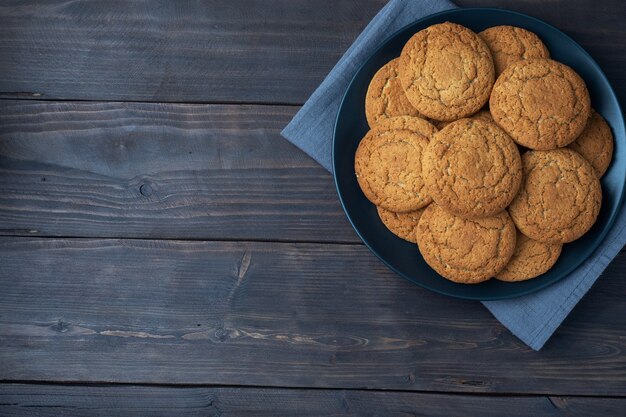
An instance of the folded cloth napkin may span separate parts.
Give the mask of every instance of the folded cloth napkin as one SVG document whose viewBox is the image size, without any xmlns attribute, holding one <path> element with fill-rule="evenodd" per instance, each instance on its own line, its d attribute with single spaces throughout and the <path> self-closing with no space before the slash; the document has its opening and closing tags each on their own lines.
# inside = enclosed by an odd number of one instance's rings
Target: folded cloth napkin
<svg viewBox="0 0 626 417">
<path fill-rule="evenodd" d="M 457 7 L 447 0 L 391 0 L 372 20 L 309 99 L 282 132 L 282 136 L 300 148 L 328 170 L 332 170 L 331 151 L 334 125 L 340 102 L 352 78 L 360 66 L 369 56 L 390 34 L 424 16 Z M 626 204 L 621 210 L 618 219 L 602 244 L 587 261 L 566 278 L 555 284 L 534 294 L 508 300 L 483 302 L 491 313 L 514 334 L 534 350 L 539 350 L 626 243 Z"/>
</svg>

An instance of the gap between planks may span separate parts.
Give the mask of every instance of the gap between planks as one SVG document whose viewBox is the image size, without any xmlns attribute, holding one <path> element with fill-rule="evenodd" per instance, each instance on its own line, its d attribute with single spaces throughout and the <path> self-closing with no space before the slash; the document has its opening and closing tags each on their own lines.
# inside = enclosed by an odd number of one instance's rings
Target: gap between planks
<svg viewBox="0 0 626 417">
<path fill-rule="evenodd" d="M 135 237 L 121 237 L 111 236 L 107 237 L 89 236 L 65 236 L 28 234 L 29 230 L 0 230 L 0 237 L 22 239 L 39 239 L 62 240 L 118 240 L 141 241 L 159 241 L 182 242 L 229 242 L 252 243 L 267 243 L 290 244 L 308 244 L 354 246 L 364 246 L 364 242 L 346 241 L 332 241 L 310 240 L 278 239 L 247 239 L 217 238 L 206 239 L 202 238 L 185 238 Z"/>
<path fill-rule="evenodd" d="M 12 231 L 17 234 L 7 233 L 7 230 L 0 230 L 0 237 L 22 239 L 28 238 L 33 239 L 68 240 L 118 240 L 141 241 L 159 241 L 182 242 L 229 242 L 254 243 L 300 244 L 338 245 L 345 246 L 365 246 L 362 241 L 357 242 L 353 241 L 331 241 L 309 240 L 277 239 L 268 240 L 262 239 L 235 239 L 225 238 L 221 239 L 217 238 L 208 239 L 198 238 L 167 238 L 153 237 L 149 238 L 143 237 L 120 237 L 112 236 L 108 237 L 88 236 L 67 236 L 45 235 L 28 234 L 29 230 L 22 230 Z M 626 246 L 620 250 L 619 254 L 626 252 Z"/>
<path fill-rule="evenodd" d="M 0 92 L 0 101 L 56 102 L 73 103 L 124 103 L 147 104 L 183 104 L 206 105 L 231 105 L 235 106 L 246 105 L 269 106 L 300 107 L 305 103 L 300 102 L 262 101 L 238 101 L 234 100 L 228 101 L 221 101 L 217 100 L 209 101 L 189 101 L 163 100 L 153 101 L 125 99 L 120 100 L 92 99 L 78 99 L 72 98 L 68 99 L 58 98 L 47 98 L 40 93 L 22 92 Z"/>
<path fill-rule="evenodd" d="M 319 391 L 375 392 L 402 393 L 413 393 L 418 394 L 486 397 L 531 397 L 538 398 L 547 397 L 592 398 L 623 399 L 626 395 L 565 394 L 533 392 L 524 393 L 514 392 L 471 392 L 428 390 L 411 390 L 368 388 L 345 388 L 340 386 L 328 387 L 302 386 L 283 386 L 249 385 L 186 383 L 152 383 L 130 382 L 90 381 L 61 381 L 15 380 L 0 380 L 0 386 L 14 384 L 76 387 L 113 388 L 123 386 L 134 387 L 147 387 L 181 389 L 197 388 L 216 389 L 253 389 L 270 391 L 275 390 L 283 390 L 302 391 L 306 390 Z"/>
</svg>

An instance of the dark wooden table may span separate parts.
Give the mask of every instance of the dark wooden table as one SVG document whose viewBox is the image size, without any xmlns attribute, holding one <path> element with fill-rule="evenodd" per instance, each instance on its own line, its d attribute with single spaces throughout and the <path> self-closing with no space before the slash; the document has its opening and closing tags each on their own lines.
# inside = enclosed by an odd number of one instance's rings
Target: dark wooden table
<svg viewBox="0 0 626 417">
<path fill-rule="evenodd" d="M 442 416 L 619 415 L 626 405 L 626 252 L 620 254 L 541 352 L 533 352 L 508 332 L 478 303 L 446 298 L 414 286 L 391 273 L 361 244 L 340 209 L 331 175 L 278 134 L 366 24 L 384 4 L 384 0 L 312 1 L 297 0 L 133 1 L 12 1 L 0 2 L 0 372 L 0 415 L 176 415 L 180 416 L 279 415 L 415 415 Z M 463 6 L 495 5 L 526 12 L 556 25 L 582 44 L 602 66 L 622 100 L 626 97 L 626 7 L 622 1 L 462 1 Z"/>
</svg>

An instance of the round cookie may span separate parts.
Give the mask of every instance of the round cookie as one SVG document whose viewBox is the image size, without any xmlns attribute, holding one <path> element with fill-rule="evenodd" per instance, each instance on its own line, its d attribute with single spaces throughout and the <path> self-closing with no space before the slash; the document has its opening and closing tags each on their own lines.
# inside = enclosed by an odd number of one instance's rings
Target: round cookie
<svg viewBox="0 0 626 417">
<path fill-rule="evenodd" d="M 420 113 L 434 120 L 451 121 L 470 115 L 478 111 L 487 101 L 494 82 L 494 67 L 490 51 L 482 39 L 466 27 L 450 22 L 433 25 L 415 34 L 405 45 L 401 53 L 398 70 L 401 83 L 409 100 Z"/>
<path fill-rule="evenodd" d="M 478 119 L 467 118 L 453 122 L 434 135 L 423 156 L 422 163 L 423 174 L 427 187 L 427 191 L 436 203 L 451 212 L 464 218 L 472 218 L 490 216 L 498 213 L 508 206 L 519 190 L 522 180 L 522 167 L 520 155 L 516 145 L 505 132 L 495 124 Z"/>
<path fill-rule="evenodd" d="M 379 69 L 370 82 L 367 92 L 365 102 L 365 112 L 368 123 L 372 128 L 379 120 L 393 117 L 406 115 L 409 116 L 419 116 L 419 112 L 414 108 L 407 98 L 398 78 L 398 65 L 399 59 L 397 58 L 392 60 Z"/>
<path fill-rule="evenodd" d="M 562 249 L 562 244 L 558 243 L 545 243 L 530 239 L 518 231 L 517 235 L 515 251 L 513 256 L 503 270 L 494 276 L 499 280 L 510 282 L 522 281 L 534 278 L 546 272 L 555 264 L 559 257 Z"/>
<path fill-rule="evenodd" d="M 601 115 L 592 109 L 592 114 L 585 128 L 579 137 L 567 147 L 581 154 L 593 167 L 598 178 L 602 177 L 608 168 L 611 162 L 614 147 L 612 131 Z"/>
<path fill-rule="evenodd" d="M 548 151 L 528 151 L 522 157 L 524 180 L 518 194 L 509 207 L 509 212 L 518 229 L 527 236 L 537 241 L 551 243 L 566 243 L 577 239 L 589 230 L 594 223 L 600 210 L 602 195 L 600 183 L 592 166 L 579 154 L 569 149 L 565 148 Z"/>
<path fill-rule="evenodd" d="M 419 221 L 417 237 L 419 249 L 425 261 L 438 273 L 449 280 L 460 283 L 473 284 L 487 280 L 495 275 L 504 268 L 514 253 L 516 242 L 516 235 L 515 226 L 505 210 L 493 216 L 472 220 L 467 220 L 448 212 L 436 204 L 432 204 L 426 208 Z"/>
<path fill-rule="evenodd" d="M 539 37 L 535 34 L 522 28 L 510 26 L 496 26 L 487 29 L 477 34 L 485 41 L 492 54 L 495 68 L 496 78 L 511 64 L 520 60 L 536 58 L 549 58 L 549 51 Z"/>
<path fill-rule="evenodd" d="M 566 146 L 575 140 L 583 130 L 590 114 L 590 97 L 585 84 L 581 77 L 568 66 L 549 59 L 532 59 L 519 61 L 509 66 L 496 81 L 491 94 L 489 107 L 494 120 L 519 144 L 534 150 L 548 150 Z"/>
<path fill-rule="evenodd" d="M 380 207 L 377 207 L 378 215 L 385 226 L 395 235 L 409 242 L 416 243 L 416 237 L 418 222 L 425 209 L 425 208 L 418 209 L 418 210 L 405 213 L 395 213 Z"/>
<path fill-rule="evenodd" d="M 436 128 L 424 120 L 416 118 L 415 126 L 421 125 L 421 132 L 405 129 L 395 129 L 391 130 L 375 127 L 368 132 L 359 144 L 355 156 L 355 171 L 359 185 L 367 198 L 376 205 L 395 212 L 406 212 L 416 210 L 429 204 L 432 200 L 426 192 L 424 181 L 422 175 L 421 156 Z"/>
</svg>

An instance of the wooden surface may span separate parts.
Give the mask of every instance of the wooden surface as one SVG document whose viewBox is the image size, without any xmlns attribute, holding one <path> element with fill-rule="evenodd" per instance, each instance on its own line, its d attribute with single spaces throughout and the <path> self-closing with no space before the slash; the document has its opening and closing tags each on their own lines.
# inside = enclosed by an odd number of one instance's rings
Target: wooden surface
<svg viewBox="0 0 626 417">
<path fill-rule="evenodd" d="M 385 1 L 314 1 L 299 0 L 247 1 L 11 1 L 0 2 L 0 381 L 0 415 L 572 415 L 619 415 L 626 404 L 626 251 L 619 255 L 542 351 L 534 353 L 499 324 L 479 303 L 450 299 L 425 291 L 393 275 L 360 242 L 342 213 L 331 176 L 278 134 Z M 504 7 L 540 17 L 569 33 L 600 63 L 622 100 L 626 97 L 626 8 L 621 1 L 503 1 L 461 0 L 459 5 Z"/>
<path fill-rule="evenodd" d="M 347 220 L 337 200 L 334 184 L 325 170 L 278 134 L 296 112 L 296 107 L 274 106 L 129 103 L 56 102 L 0 100 L 0 235 L 221 239 L 360 242 Z"/>
<path fill-rule="evenodd" d="M 361 245 L 343 245 L 249 242 L 193 242 L 185 241 L 0 238 L 1 274 L 8 277 L 27 276 L 29 280 L 17 280 L 0 292 L 0 315 L 2 319 L 0 356 L 13 366 L 0 368 L 0 379 L 79 382 L 164 383 L 383 389 L 491 393 L 526 393 L 556 395 L 620 395 L 626 392 L 626 351 L 624 347 L 626 304 L 622 302 L 626 284 L 618 275 L 626 269 L 626 257 L 618 257 L 590 295 L 584 299 L 550 344 L 540 353 L 533 352 L 505 330 L 479 303 L 450 299 L 419 288 L 391 273 Z"/>
<path fill-rule="evenodd" d="M 383 0 L 371 1 L 324 1 L 296 0 L 177 1 L 163 0 L 116 1 L 16 0 L 0 4 L 0 13 L 3 17 L 0 33 L 2 60 L 0 64 L 0 96 L 28 98 L 104 100 L 223 102 L 302 103 L 320 82 L 363 28 L 387 1 Z"/>
<path fill-rule="evenodd" d="M 187 417 L 196 416 L 231 416 L 272 417 L 285 415 L 310 416 L 353 416 L 357 415 L 450 417 L 450 410 L 458 410 L 454 415 L 496 417 L 561 416 L 576 417 L 619 415 L 626 403 L 622 398 L 591 398 L 544 396 L 480 396 L 350 390 L 334 390 L 234 388 L 162 387 L 100 385 L 96 386 L 65 385 L 61 386 L 11 384 L 4 386 L 0 394 L 0 414 L 6 417 L 20 416 L 60 415 L 69 417 L 98 416 L 136 417 L 140 411 L 143 415 L 168 417 L 173 416 Z"/>
</svg>

